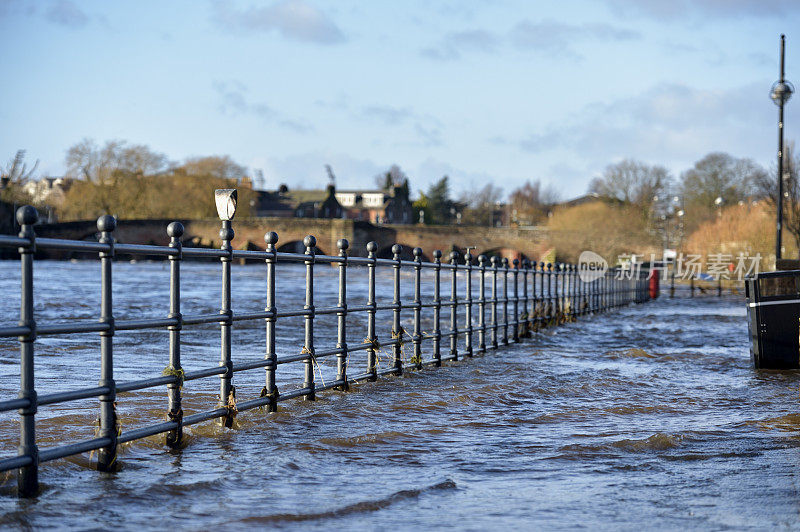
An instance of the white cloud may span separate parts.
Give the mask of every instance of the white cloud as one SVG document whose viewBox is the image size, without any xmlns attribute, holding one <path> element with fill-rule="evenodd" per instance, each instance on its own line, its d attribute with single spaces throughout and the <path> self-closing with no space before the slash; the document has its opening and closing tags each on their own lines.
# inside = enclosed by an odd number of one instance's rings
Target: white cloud
<svg viewBox="0 0 800 532">
<path fill-rule="evenodd" d="M 518 146 L 524 151 L 535 153 L 564 150 L 580 161 L 587 161 L 590 167 L 599 168 L 618 158 L 631 157 L 668 166 L 676 172 L 711 151 L 726 151 L 738 156 L 750 157 L 760 160 L 772 153 L 774 117 L 769 111 L 771 104 L 766 100 L 764 86 L 758 83 L 722 90 L 698 89 L 676 84 L 661 84 L 636 96 L 586 105 L 573 116 L 547 126 L 518 141 Z"/>
<path fill-rule="evenodd" d="M 245 9 L 238 9 L 229 2 L 215 2 L 215 17 L 217 22 L 224 27 L 236 31 L 242 30 L 268 32 L 276 31 L 286 38 L 299 41 L 328 45 L 341 43 L 346 40 L 342 31 L 327 15 L 318 9 L 302 0 L 284 0 L 268 6 L 260 7 L 251 6 Z"/>
<path fill-rule="evenodd" d="M 246 86 L 238 81 L 223 82 L 217 81 L 213 83 L 214 90 L 218 93 L 220 100 L 219 108 L 221 112 L 234 116 L 241 115 L 249 115 L 257 117 L 267 123 L 273 123 L 285 129 L 298 133 L 307 133 L 313 131 L 313 126 L 301 120 L 292 118 L 262 102 L 251 102 L 247 95 L 248 90 Z"/>
</svg>

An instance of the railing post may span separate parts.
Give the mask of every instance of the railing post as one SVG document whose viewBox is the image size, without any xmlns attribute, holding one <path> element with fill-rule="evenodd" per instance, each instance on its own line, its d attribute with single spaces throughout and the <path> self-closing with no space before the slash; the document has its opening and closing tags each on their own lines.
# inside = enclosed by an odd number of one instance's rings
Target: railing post
<svg viewBox="0 0 800 532">
<path fill-rule="evenodd" d="M 515 343 L 519 342 L 519 325 L 520 321 L 519 310 L 518 274 L 519 272 L 519 259 L 513 258 L 513 265 L 512 275 L 513 283 L 513 317 L 514 315 L 512 334 L 512 338 Z"/>
<path fill-rule="evenodd" d="M 539 289 L 537 298 L 538 302 L 536 315 L 537 315 L 538 328 L 542 327 L 544 323 L 544 318 L 546 305 L 544 285 L 545 286 L 544 280 L 545 274 L 545 262 L 539 262 Z M 534 271 L 536 267 L 536 263 L 534 261 Z M 534 283 L 535 285 L 535 278 Z"/>
<path fill-rule="evenodd" d="M 168 326 L 169 336 L 169 365 L 167 369 L 167 373 L 177 378 L 177 382 L 168 383 L 168 405 L 167 418 L 171 421 L 176 423 L 177 427 L 167 432 L 165 439 L 166 445 L 174 449 L 181 445 L 183 433 L 182 427 L 183 414 L 181 396 L 181 389 L 183 382 L 183 371 L 181 363 L 181 335 L 182 323 L 180 287 L 181 283 L 180 268 L 182 257 L 182 244 L 180 239 L 184 232 L 184 226 L 179 222 L 171 222 L 167 228 L 167 233 L 170 238 L 169 246 L 175 250 L 177 254 L 168 256 L 170 269 L 170 308 L 168 317 L 177 322 Z"/>
<path fill-rule="evenodd" d="M 314 342 L 314 319 L 315 315 L 314 298 L 314 270 L 316 237 L 309 235 L 304 238 L 303 243 L 306 249 L 305 251 L 306 259 L 304 263 L 306 267 L 306 285 L 304 309 L 306 312 L 304 318 L 304 346 L 302 352 L 307 355 L 304 361 L 304 377 L 303 388 L 308 390 L 303 399 L 307 401 L 311 401 L 315 400 L 314 366 L 316 364 Z"/>
<path fill-rule="evenodd" d="M 466 325 L 465 334 L 465 352 L 468 357 L 473 357 L 473 347 L 472 343 L 473 337 L 472 312 L 472 306 L 473 302 L 472 297 L 472 280 L 471 276 L 472 270 L 472 255 L 468 248 L 465 255 L 466 275 L 465 290 L 466 294 L 465 301 L 465 321 Z"/>
<path fill-rule="evenodd" d="M 561 269 L 561 264 L 557 262 L 553 265 L 553 272 L 554 278 L 553 282 L 554 286 L 554 307 L 555 321 L 556 325 L 560 324 L 562 319 L 563 309 L 561 298 L 561 291 L 559 285 L 563 280 L 560 273 Z"/>
<path fill-rule="evenodd" d="M 97 220 L 97 227 L 101 234 L 99 241 L 109 246 L 109 250 L 100 252 L 101 272 L 101 313 L 100 322 L 108 325 L 107 330 L 101 332 L 101 378 L 98 385 L 107 388 L 108 392 L 100 396 L 100 407 L 99 436 L 111 440 L 109 445 L 99 449 L 98 456 L 97 469 L 101 471 L 111 471 L 115 469 L 118 431 L 115 405 L 116 397 L 116 389 L 113 373 L 113 337 L 115 332 L 112 305 L 112 262 L 114 255 L 114 240 L 112 233 L 116 226 L 116 221 L 112 216 L 104 215 Z"/>
<path fill-rule="evenodd" d="M 529 310 L 529 335 L 532 336 L 532 334 L 535 330 L 536 326 L 536 312 L 537 308 L 536 287 L 536 269 L 537 261 L 528 261 L 528 268 L 530 272 L 531 282 L 530 305 Z"/>
<path fill-rule="evenodd" d="M 28 399 L 29 405 L 19 409 L 20 423 L 20 441 L 17 455 L 31 457 L 32 463 L 17 470 L 18 497 L 33 497 L 39 492 L 38 471 L 39 457 L 35 433 L 35 417 L 38 408 L 37 393 L 35 389 L 34 368 L 34 344 L 36 337 L 36 327 L 34 313 L 33 267 L 35 248 L 35 236 L 34 225 L 38 220 L 38 211 L 33 207 L 28 205 L 17 209 L 16 219 L 20 227 L 19 237 L 30 240 L 28 246 L 18 248 L 20 256 L 21 278 L 20 317 L 19 326 L 28 328 L 28 334 L 19 336 L 20 350 L 20 386 L 19 399 Z"/>
<path fill-rule="evenodd" d="M 376 242 L 372 241 L 367 243 L 368 257 L 370 261 L 367 266 L 368 274 L 368 292 L 367 305 L 369 308 L 367 311 L 367 341 L 370 345 L 367 350 L 367 371 L 370 375 L 370 380 L 375 381 L 377 378 L 377 352 L 378 342 L 375 327 L 376 309 L 377 305 L 376 303 L 375 286 L 376 282 L 375 271 L 377 259 L 376 252 L 378 247 Z"/>
<path fill-rule="evenodd" d="M 421 319 L 422 302 L 421 297 L 421 280 L 422 258 L 423 250 L 418 247 L 413 248 L 414 264 L 414 291 L 413 304 L 414 312 L 413 316 L 414 324 L 414 329 L 412 338 L 413 348 L 413 354 L 412 361 L 417 369 L 422 369 L 422 353 L 421 344 L 422 340 Z"/>
<path fill-rule="evenodd" d="M 561 299 L 561 305 L 562 321 L 568 321 L 569 277 L 567 266 L 563 261 L 560 265 L 561 289 L 560 295 Z"/>
<path fill-rule="evenodd" d="M 507 258 L 502 258 L 503 276 L 503 318 L 502 345 L 509 345 L 508 329 L 509 325 L 508 314 L 508 304 L 509 300 L 508 293 L 508 285 L 509 263 Z"/>
<path fill-rule="evenodd" d="M 453 250 L 450 254 L 450 264 L 453 265 L 451 279 L 451 293 L 450 304 L 451 308 L 450 319 L 451 330 L 450 341 L 450 355 L 453 360 L 458 360 L 458 352 L 457 347 L 459 330 L 458 332 L 457 309 L 458 302 L 457 293 L 457 270 L 458 252 Z"/>
<path fill-rule="evenodd" d="M 392 339 L 396 342 L 393 346 L 393 367 L 398 375 L 402 375 L 403 370 L 402 353 L 404 331 L 401 324 L 401 310 L 402 306 L 400 294 L 400 270 L 402 265 L 401 256 L 402 246 L 395 243 L 392 247 L 393 258 L 394 262 L 393 266 L 393 312 Z"/>
<path fill-rule="evenodd" d="M 548 310 L 547 313 L 547 317 L 548 321 L 553 319 L 556 314 L 555 304 L 555 300 L 553 296 L 553 288 L 552 284 L 553 272 L 553 267 L 552 263 L 547 263 L 547 299 L 548 301 L 547 306 Z"/>
<path fill-rule="evenodd" d="M 572 263 L 571 268 L 571 274 L 572 278 L 571 285 L 571 301 L 570 305 L 571 311 L 571 318 L 573 322 L 577 320 L 579 300 L 578 293 L 579 295 L 580 280 L 578 272 L 578 266 Z"/>
<path fill-rule="evenodd" d="M 279 239 L 277 232 L 269 232 L 265 234 L 266 252 L 270 254 L 265 260 L 266 266 L 266 292 L 265 311 L 270 314 L 265 318 L 266 338 L 266 348 L 265 359 L 271 363 L 265 368 L 265 386 L 261 394 L 271 400 L 266 407 L 268 412 L 276 412 L 277 408 L 279 393 L 276 382 L 277 359 L 276 350 L 276 322 L 277 318 L 276 295 L 276 275 L 277 253 L 276 245 Z"/>
<path fill-rule="evenodd" d="M 347 374 L 348 354 L 348 347 L 346 339 L 347 296 L 346 292 L 347 260 L 347 251 L 350 242 L 346 239 L 341 239 L 336 242 L 342 261 L 338 263 L 339 275 L 338 305 L 337 318 L 337 349 L 341 351 L 337 355 L 337 381 L 341 382 L 338 389 L 342 391 L 349 391 L 349 386 Z"/>
<path fill-rule="evenodd" d="M 222 280 L 220 318 L 221 348 L 220 361 L 219 365 L 226 368 L 225 372 L 220 375 L 220 384 L 219 407 L 227 409 L 227 414 L 219 420 L 227 429 L 232 427 L 235 414 L 235 390 L 232 384 L 233 372 L 233 366 L 231 354 L 231 332 L 232 320 L 231 297 L 231 272 L 232 250 L 231 242 L 235 235 L 234 231 L 231 225 L 231 219 L 223 219 L 219 235 L 221 240 L 221 249 L 227 253 L 220 258 L 222 269 Z"/>
<path fill-rule="evenodd" d="M 572 306 L 571 292 L 572 286 L 571 265 L 568 263 L 562 263 L 563 289 L 562 293 L 564 321 L 567 322 L 571 322 Z"/>
<path fill-rule="evenodd" d="M 441 366 L 441 327 L 440 323 L 441 313 L 441 293 L 440 289 L 441 263 L 442 252 L 439 250 L 434 250 L 433 254 L 434 260 L 434 275 L 433 312 L 434 316 L 433 333 L 433 356 L 436 368 Z"/>
<path fill-rule="evenodd" d="M 491 343 L 493 350 L 498 348 L 498 308 L 498 284 L 497 280 L 498 272 L 498 256 L 492 256 L 490 260 L 492 271 L 492 289 L 491 312 L 491 327 L 492 331 L 491 338 Z"/>
<path fill-rule="evenodd" d="M 523 280 L 522 285 L 523 289 L 522 304 L 522 312 L 520 316 L 523 322 L 519 325 L 522 329 L 521 337 L 526 338 L 530 336 L 528 306 L 528 272 L 529 262 L 527 259 L 523 259 L 521 264 L 522 268 L 522 278 Z"/>
<path fill-rule="evenodd" d="M 480 276 L 479 287 L 480 291 L 479 302 L 479 334 L 478 338 L 479 346 L 479 352 L 485 353 L 486 349 L 486 309 L 485 292 L 486 256 L 482 254 L 478 256 L 478 260 L 480 271 Z"/>
</svg>

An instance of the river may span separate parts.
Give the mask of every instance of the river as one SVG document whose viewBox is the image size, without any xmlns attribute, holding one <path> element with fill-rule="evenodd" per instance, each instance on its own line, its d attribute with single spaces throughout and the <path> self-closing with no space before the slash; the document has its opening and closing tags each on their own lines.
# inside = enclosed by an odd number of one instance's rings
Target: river
<svg viewBox="0 0 800 532">
<path fill-rule="evenodd" d="M 173 452 L 163 446 L 163 436 L 134 442 L 121 448 L 119 472 L 104 474 L 93 470 L 89 454 L 41 465 L 42 494 L 33 500 L 17 500 L 11 492 L 16 478 L 6 473 L 0 493 L 0 525 L 7 528 L 134 529 L 286 528 L 403 529 L 446 527 L 468 530 L 529 528 L 702 529 L 798 527 L 800 465 L 800 375 L 796 372 L 754 372 L 749 362 L 746 313 L 742 296 L 658 299 L 583 319 L 482 356 L 356 386 L 349 392 L 323 391 L 315 402 L 286 401 L 277 413 L 254 410 L 240 414 L 232 431 L 211 423 L 186 429 L 187 447 Z M 36 311 L 38 323 L 97 318 L 99 291 L 97 262 L 36 262 Z M 98 337 L 91 334 L 40 338 L 36 346 L 37 387 L 39 394 L 96 385 L 99 373 Z M 164 263 L 115 263 L 115 316 L 122 317 L 167 315 L 167 270 Z M 166 331 L 120 332 L 115 339 L 115 369 L 117 381 L 160 375 L 167 362 Z M 40 408 L 36 425 L 41 447 L 92 437 L 97 399 Z M 185 264 L 184 312 L 214 312 L 218 305 L 218 263 Z M 120 394 L 119 409 L 123 430 L 164 419 L 166 390 Z M 212 325 L 184 330 L 184 366 L 188 369 L 216 366 L 219 353 L 219 329 Z M 236 265 L 234 269 L 234 310 L 263 309 L 263 267 Z M 4 325 L 18 320 L 18 262 L 0 261 L 0 306 Z M 234 326 L 234 361 L 263 357 L 263 321 Z M 16 341 L 0 340 L 0 398 L 14 398 L 20 382 Z M 302 304 L 301 268 L 279 265 L 279 303 L 290 307 Z M 185 384 L 186 410 L 214 408 L 217 377 Z M 0 449 L 4 458 L 16 454 L 17 413 L 0 414 Z M 299 352 L 300 320 L 288 320 L 279 327 L 279 356 Z M 263 384 L 263 369 L 235 375 L 239 397 L 255 397 Z M 336 271 L 318 266 L 318 305 L 333 302 Z M 282 391 L 300 384 L 302 365 L 289 363 L 278 376 Z M 331 347 L 334 320 L 319 320 L 317 348 Z M 365 296 L 364 276 L 351 275 L 350 292 L 354 301 Z M 353 316 L 349 342 L 362 341 L 361 317 Z M 378 294 L 387 298 L 389 278 L 382 274 Z M 322 379 L 333 377 L 332 359 L 321 367 Z M 362 351 L 351 361 L 351 374 L 364 363 Z"/>
</svg>

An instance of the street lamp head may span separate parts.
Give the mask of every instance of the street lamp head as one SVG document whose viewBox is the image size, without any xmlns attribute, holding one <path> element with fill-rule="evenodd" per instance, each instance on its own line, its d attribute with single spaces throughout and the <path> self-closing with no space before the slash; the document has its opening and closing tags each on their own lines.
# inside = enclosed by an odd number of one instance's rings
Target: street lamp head
<svg viewBox="0 0 800 532">
<path fill-rule="evenodd" d="M 781 106 L 787 102 L 788 102 L 795 90 L 791 82 L 785 80 L 781 81 L 779 80 L 773 84 L 770 90 L 770 97 L 777 106 Z"/>
</svg>

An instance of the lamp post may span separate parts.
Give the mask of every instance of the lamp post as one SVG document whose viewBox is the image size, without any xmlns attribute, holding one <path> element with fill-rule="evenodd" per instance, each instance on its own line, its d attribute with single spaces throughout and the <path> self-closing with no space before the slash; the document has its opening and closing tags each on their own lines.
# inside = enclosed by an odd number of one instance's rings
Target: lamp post
<svg viewBox="0 0 800 532">
<path fill-rule="evenodd" d="M 784 63 L 785 53 L 785 35 L 781 34 L 780 55 L 779 80 L 773 84 L 770 92 L 770 96 L 773 101 L 779 108 L 778 135 L 778 187 L 777 210 L 776 259 L 781 259 L 782 235 L 783 203 L 784 192 L 783 187 L 783 128 L 784 106 L 786 102 L 790 99 L 794 89 L 793 85 L 789 82 L 785 80 Z"/>
</svg>

